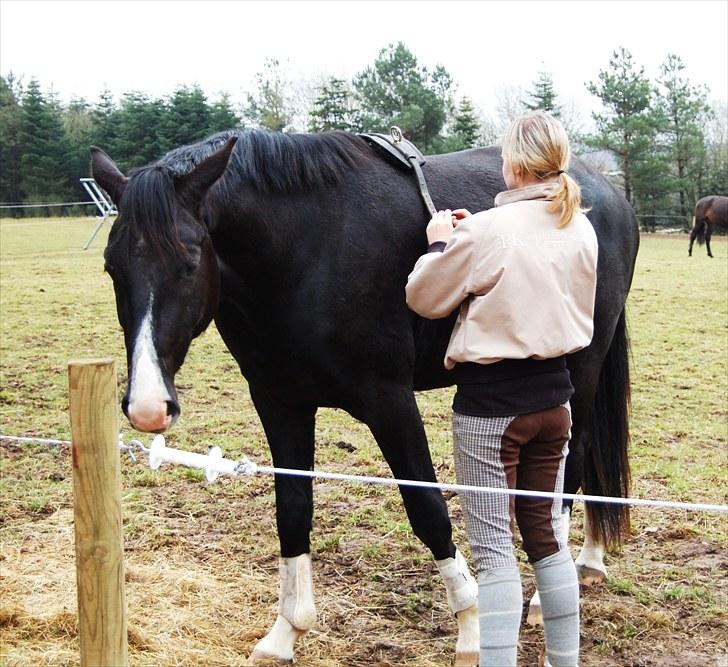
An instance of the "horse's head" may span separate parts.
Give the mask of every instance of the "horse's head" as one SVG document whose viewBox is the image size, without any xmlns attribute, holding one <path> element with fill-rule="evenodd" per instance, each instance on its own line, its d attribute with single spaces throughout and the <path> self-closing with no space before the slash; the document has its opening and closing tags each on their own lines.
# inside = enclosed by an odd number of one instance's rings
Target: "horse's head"
<svg viewBox="0 0 728 667">
<path fill-rule="evenodd" d="M 147 432 L 161 432 L 170 427 L 180 412 L 173 378 L 183 362 L 191 341 L 206 329 L 218 308 L 220 281 L 216 257 L 208 231 L 203 220 L 203 200 L 208 190 L 223 173 L 235 142 L 234 138 L 183 176 L 176 176 L 162 163 L 137 170 L 128 177 L 122 174 L 108 155 L 96 147 L 91 150 L 92 177 L 110 194 L 120 213 L 111 230 L 105 253 L 105 268 L 113 280 L 118 318 L 124 332 L 128 369 L 128 386 L 121 407 L 135 429 Z"/>
</svg>

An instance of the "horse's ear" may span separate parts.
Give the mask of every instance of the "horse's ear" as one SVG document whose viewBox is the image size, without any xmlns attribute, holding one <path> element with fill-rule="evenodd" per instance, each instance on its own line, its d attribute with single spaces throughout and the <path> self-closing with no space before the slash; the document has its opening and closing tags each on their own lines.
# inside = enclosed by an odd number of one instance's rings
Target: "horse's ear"
<svg viewBox="0 0 728 667">
<path fill-rule="evenodd" d="M 233 136 L 217 151 L 202 161 L 189 173 L 174 180 L 178 192 L 181 197 L 198 203 L 208 190 L 224 173 L 233 149 L 237 141 L 237 136 Z"/>
<path fill-rule="evenodd" d="M 90 150 L 91 154 L 91 173 L 94 179 L 110 196 L 115 204 L 118 204 L 124 191 L 128 178 L 124 176 L 110 157 L 102 150 L 93 145 Z"/>
</svg>

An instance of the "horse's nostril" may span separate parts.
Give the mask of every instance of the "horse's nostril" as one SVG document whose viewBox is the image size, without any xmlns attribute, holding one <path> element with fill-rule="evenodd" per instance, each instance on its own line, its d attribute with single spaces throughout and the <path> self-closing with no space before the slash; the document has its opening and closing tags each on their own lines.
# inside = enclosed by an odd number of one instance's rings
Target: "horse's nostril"
<svg viewBox="0 0 728 667">
<path fill-rule="evenodd" d="M 179 416 L 180 412 L 179 405 L 174 401 L 168 400 L 170 401 L 166 401 L 167 409 L 167 415 L 175 419 Z"/>
<path fill-rule="evenodd" d="M 121 408 L 124 415 L 128 418 L 129 416 L 129 400 L 128 396 L 124 396 L 121 403 Z"/>
</svg>

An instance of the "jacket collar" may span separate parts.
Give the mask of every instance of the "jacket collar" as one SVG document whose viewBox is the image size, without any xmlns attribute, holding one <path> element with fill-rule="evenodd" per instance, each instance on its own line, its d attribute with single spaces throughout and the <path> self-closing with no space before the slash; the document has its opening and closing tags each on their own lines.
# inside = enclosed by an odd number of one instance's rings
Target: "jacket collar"
<svg viewBox="0 0 728 667">
<path fill-rule="evenodd" d="M 495 206 L 502 206 L 506 204 L 527 200 L 552 200 L 555 196 L 559 186 L 558 181 L 548 181 L 515 189 L 503 191 L 498 194 L 495 199 Z"/>
</svg>

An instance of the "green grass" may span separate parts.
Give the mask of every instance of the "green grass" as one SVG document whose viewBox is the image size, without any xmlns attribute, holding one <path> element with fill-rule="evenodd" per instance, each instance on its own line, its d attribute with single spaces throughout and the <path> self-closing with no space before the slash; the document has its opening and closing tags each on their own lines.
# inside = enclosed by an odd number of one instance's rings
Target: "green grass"
<svg viewBox="0 0 728 667">
<path fill-rule="evenodd" d="M 688 259 L 685 236 L 643 237 L 628 307 L 633 359 L 632 457 L 635 479 L 634 490 L 637 495 L 669 498 L 678 500 L 725 504 L 728 490 L 728 279 L 725 239 L 721 239 L 714 260 L 699 252 Z M 725 532 L 725 522 L 714 516 L 706 517 L 703 527 L 716 537 Z"/>
<path fill-rule="evenodd" d="M 728 487 L 728 244 L 724 237 L 713 240 L 714 260 L 699 251 L 687 258 L 688 236 L 643 235 L 628 311 L 632 348 L 632 456 L 634 496 L 725 504 Z M 87 252 L 81 249 L 97 222 L 92 219 L 0 221 L 0 434 L 69 439 L 67 365 L 70 359 L 111 356 L 117 360 L 120 393 L 126 382 L 125 354 L 110 279 L 102 270 L 107 225 Z M 271 478 L 221 479 L 209 486 L 201 472 L 165 467 L 154 473 L 123 458 L 124 539 L 132 571 L 161 561 L 169 566 L 170 593 L 140 604 L 160 605 L 174 597 L 180 569 L 189 573 L 213 571 L 208 580 L 238 595 L 232 607 L 223 603 L 196 616 L 190 603 L 188 624 L 208 628 L 201 638 L 190 632 L 190 646 L 179 640 L 164 647 L 134 649 L 134 665 L 194 664 L 201 650 L 212 656 L 208 635 L 243 627 L 234 647 L 227 646 L 210 664 L 234 664 L 228 651 L 244 656 L 256 638 L 243 630 L 268 625 L 277 593 L 274 497 Z M 405 648 L 382 664 L 431 666 L 449 664 L 453 642 L 435 639 L 454 632 L 429 555 L 413 535 L 396 490 L 322 481 L 315 483 L 316 504 L 312 545 L 325 626 L 305 640 L 303 657 L 315 665 L 369 665 L 380 641 L 396 636 Z M 715 664 L 726 629 L 728 528 L 725 515 L 633 509 L 632 534 L 620 553 L 608 556 L 609 583 L 583 593 L 583 667 L 655 664 L 666 655 L 678 656 L 670 664 Z M 42 554 L 44 566 L 72 568 L 71 477 L 67 448 L 0 444 L 0 568 L 0 604 L 21 606 L 35 627 L 40 610 L 54 606 L 47 599 L 37 608 L 25 572 L 32 554 Z M 267 444 L 244 381 L 214 327 L 194 342 L 177 380 L 183 415 L 168 439 L 171 445 L 199 452 L 217 444 L 230 459 L 245 455 L 259 463 L 271 463 Z M 330 471 L 390 475 L 368 429 L 340 410 L 323 409 L 318 413 L 316 467 Z M 66 664 L 76 650 L 72 633 L 44 640 L 0 614 L 0 659 L 7 664 Z M 451 388 L 417 395 L 439 479 L 454 482 L 450 436 Z M 156 637 L 168 617 L 162 607 L 131 622 L 139 636 Z M 458 499 L 449 500 L 456 543 L 468 553 Z M 543 635 L 525 629 L 521 642 L 527 665 L 538 652 Z M 237 586 L 247 567 L 266 575 L 266 587 Z M 147 593 L 146 578 L 130 588 L 131 610 Z M 165 581 L 165 566 L 154 565 L 154 584 Z M 581 507 L 576 507 L 574 534 L 581 532 Z M 119 412 L 120 427 L 128 439 L 134 435 Z M 526 585 L 532 587 L 529 566 L 522 560 Z M 361 642 L 360 653 L 350 653 L 352 637 Z M 74 607 L 73 597 L 63 599 L 60 609 Z M 51 545 L 62 538 L 65 552 Z M 650 654 L 657 662 L 638 662 Z M 35 543 L 40 534 L 50 546 Z"/>
</svg>

